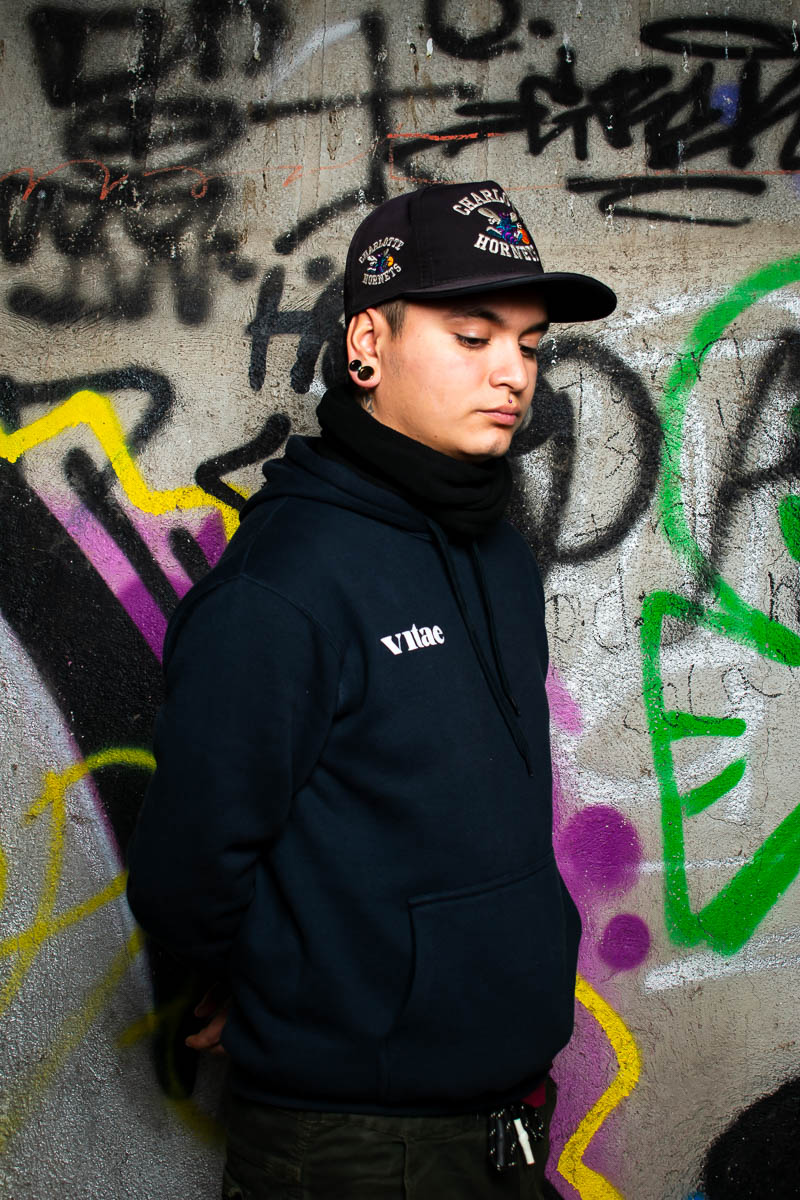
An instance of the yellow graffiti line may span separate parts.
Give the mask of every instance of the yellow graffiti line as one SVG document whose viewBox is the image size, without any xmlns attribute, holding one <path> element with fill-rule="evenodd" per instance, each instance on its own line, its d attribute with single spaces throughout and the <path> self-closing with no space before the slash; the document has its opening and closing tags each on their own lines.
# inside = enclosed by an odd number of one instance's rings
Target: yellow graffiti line
<svg viewBox="0 0 800 1200">
<path fill-rule="evenodd" d="M 82 390 L 75 393 L 55 409 L 21 429 L 9 434 L 0 427 L 0 456 L 12 463 L 29 450 L 59 435 L 67 429 L 85 425 L 91 429 L 103 448 L 130 502 L 142 511 L 152 515 L 162 515 L 177 509 L 215 508 L 220 512 L 228 539 L 236 529 L 239 518 L 237 510 L 195 485 L 164 490 L 151 489 L 141 475 L 126 445 L 124 431 L 110 399 L 91 390 Z"/>
<path fill-rule="evenodd" d="M 153 770 L 156 762 L 150 752 L 138 748 L 118 747 L 96 753 L 58 773 L 48 772 L 40 796 L 35 799 L 24 818 L 28 824 L 49 810 L 50 814 L 49 844 L 44 872 L 44 880 L 34 919 L 29 928 L 0 940 L 0 957 L 16 957 L 0 992 L 0 1017 L 4 1014 L 19 991 L 36 957 L 44 943 L 65 929 L 95 912 L 123 893 L 126 873 L 122 872 L 96 894 L 58 914 L 54 912 L 62 870 L 66 820 L 66 791 L 90 772 L 114 765 Z"/>
<path fill-rule="evenodd" d="M 142 949 L 144 942 L 143 934 L 137 929 L 130 937 L 124 947 L 116 954 L 107 970 L 86 996 L 80 1008 L 65 1019 L 57 1036 L 47 1055 L 40 1061 L 14 1093 L 5 1097 L 0 1117 L 0 1153 L 4 1152 L 9 1141 L 29 1119 L 32 1112 L 69 1056 L 81 1042 L 91 1026 L 101 1014 L 132 962 Z"/>
<path fill-rule="evenodd" d="M 117 1039 L 116 1043 L 119 1048 L 128 1048 L 134 1045 L 143 1038 L 153 1035 L 160 1028 L 161 1020 L 157 1012 L 151 1011 L 129 1025 Z"/>
<path fill-rule="evenodd" d="M 43 887 L 37 902 L 36 914 L 29 929 L 5 939 L 3 945 L 9 947 L 4 953 L 16 952 L 16 960 L 0 991 L 0 1017 L 7 1010 L 20 989 L 41 946 L 51 935 L 52 919 L 61 873 L 66 822 L 66 809 L 64 794 L 72 779 L 60 791 L 57 785 L 58 777 L 50 772 L 46 778 L 42 796 L 34 805 L 34 809 L 46 796 L 46 806 L 50 806 L 51 818 Z M 33 808 L 27 815 L 29 820 L 33 814 Z M 73 767 L 64 774 L 72 775 Z"/>
<path fill-rule="evenodd" d="M 116 1040 L 116 1045 L 121 1048 L 129 1048 L 145 1037 L 152 1035 L 165 1025 L 169 1033 L 170 1026 L 180 1018 L 187 1002 L 187 995 L 180 994 L 171 1001 L 154 1010 L 150 1011 L 127 1027 Z M 165 1097 L 165 1101 L 178 1118 L 202 1141 L 210 1145 L 219 1146 L 223 1145 L 225 1140 L 224 1127 L 219 1121 L 199 1108 L 194 1100 L 188 1097 L 180 1100 L 170 1097 Z"/>
<path fill-rule="evenodd" d="M 611 1084 L 585 1116 L 577 1129 L 564 1146 L 557 1168 L 562 1177 L 575 1188 L 582 1200 L 623 1200 L 622 1196 L 610 1182 L 583 1162 L 583 1157 L 592 1139 L 613 1110 L 631 1093 L 638 1081 L 641 1069 L 641 1060 L 634 1038 L 620 1017 L 596 991 L 579 975 L 576 985 L 576 998 L 596 1019 L 605 1033 L 616 1056 L 618 1071 Z"/>
<path fill-rule="evenodd" d="M 146 1013 L 140 1018 L 131 1023 L 118 1037 L 116 1043 L 119 1048 L 128 1048 L 143 1038 L 155 1033 L 163 1026 L 177 1021 L 181 1017 L 186 1006 L 188 997 L 186 993 L 180 993 L 170 1001 Z"/>
<path fill-rule="evenodd" d="M 224 1126 L 209 1114 L 204 1112 L 190 1099 L 179 1100 L 167 1098 L 168 1106 L 198 1139 L 209 1145 L 218 1146 L 224 1145 L 225 1139 Z"/>
<path fill-rule="evenodd" d="M 109 766 L 126 766 L 136 769 L 155 770 L 155 759 L 151 751 L 135 747 L 114 747 L 93 754 L 73 764 L 60 773 L 48 772 L 42 792 L 31 805 L 26 815 L 26 820 L 31 821 L 43 813 L 49 805 L 62 799 L 67 790 L 86 775 Z"/>
<path fill-rule="evenodd" d="M 16 953 L 21 953 L 33 946 L 37 952 L 45 941 L 91 915 L 105 905 L 124 894 L 127 880 L 127 872 L 122 871 L 105 887 L 87 900 L 75 905 L 52 919 L 45 927 L 35 924 L 21 933 L 8 936 L 0 941 L 0 959 Z"/>
</svg>

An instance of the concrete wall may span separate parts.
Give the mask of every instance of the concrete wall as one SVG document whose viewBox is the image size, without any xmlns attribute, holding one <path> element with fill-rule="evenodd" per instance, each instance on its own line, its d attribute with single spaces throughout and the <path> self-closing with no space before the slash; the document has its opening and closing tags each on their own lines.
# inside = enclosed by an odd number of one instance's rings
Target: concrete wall
<svg viewBox="0 0 800 1200">
<path fill-rule="evenodd" d="M 217 1196 L 219 1066 L 203 1062 L 191 1094 L 192 1063 L 181 1052 L 182 983 L 164 962 L 152 969 L 121 897 L 121 857 L 150 769 L 148 737 L 159 694 L 160 638 L 175 601 L 218 555 L 265 457 L 278 451 L 289 430 L 312 432 L 316 399 L 338 369 L 340 267 L 351 231 L 370 205 L 425 179 L 499 178 L 519 201 L 548 268 L 589 269 L 618 289 L 620 308 L 602 328 L 563 328 L 548 341 L 534 422 L 516 448 L 517 516 L 547 571 L 560 861 L 586 917 L 574 1041 L 556 1066 L 562 1087 L 551 1172 L 553 1195 L 590 1200 L 785 1195 L 796 1127 L 800 832 L 797 786 L 800 506 L 798 175 L 800 167 L 800 5 L 789 0 L 631 3 L 608 0 L 415 0 L 405 5 L 336 0 L 162 0 L 161 6 L 72 0 L 50 6 L 2 0 L 0 36 L 0 534 L 0 1193 L 11 1200 Z"/>
</svg>

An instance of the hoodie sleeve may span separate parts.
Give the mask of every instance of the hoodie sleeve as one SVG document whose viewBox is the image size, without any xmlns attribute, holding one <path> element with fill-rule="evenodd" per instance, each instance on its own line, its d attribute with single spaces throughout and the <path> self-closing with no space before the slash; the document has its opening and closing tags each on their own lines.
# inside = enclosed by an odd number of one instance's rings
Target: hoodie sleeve
<svg viewBox="0 0 800 1200">
<path fill-rule="evenodd" d="M 166 698 L 156 722 L 154 744 L 156 767 L 129 850 L 128 899 L 136 919 L 155 939 L 198 966 L 222 972 L 253 891 L 256 865 L 288 819 L 293 797 L 310 774 L 318 758 L 334 714 L 338 687 L 339 653 L 327 633 L 312 618 L 265 585 L 240 576 L 183 603 L 170 630 L 165 658 Z"/>
</svg>

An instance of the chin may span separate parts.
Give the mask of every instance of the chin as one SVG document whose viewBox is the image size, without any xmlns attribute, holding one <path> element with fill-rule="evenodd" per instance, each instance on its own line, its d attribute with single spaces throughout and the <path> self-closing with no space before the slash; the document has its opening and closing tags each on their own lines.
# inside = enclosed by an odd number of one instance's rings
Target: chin
<svg viewBox="0 0 800 1200">
<path fill-rule="evenodd" d="M 468 447 L 464 446 L 460 456 L 469 459 L 483 459 L 501 457 L 507 454 L 510 448 L 512 439 L 511 434 L 504 433 L 499 436 L 495 435 L 475 442 Z"/>
</svg>

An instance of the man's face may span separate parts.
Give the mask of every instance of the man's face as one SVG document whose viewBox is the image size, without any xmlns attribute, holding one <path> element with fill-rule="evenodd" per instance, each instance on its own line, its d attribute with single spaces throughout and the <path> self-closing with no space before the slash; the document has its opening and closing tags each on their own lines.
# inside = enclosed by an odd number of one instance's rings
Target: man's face
<svg viewBox="0 0 800 1200">
<path fill-rule="evenodd" d="M 372 390 L 369 411 L 385 425 L 456 459 L 481 459 L 505 454 L 531 403 L 537 376 L 537 347 L 547 327 L 547 315 L 541 299 L 530 289 L 511 289 L 507 291 L 481 293 L 457 299 L 407 303 L 405 322 L 394 338 L 378 312 L 373 317 L 379 383 Z"/>
</svg>

